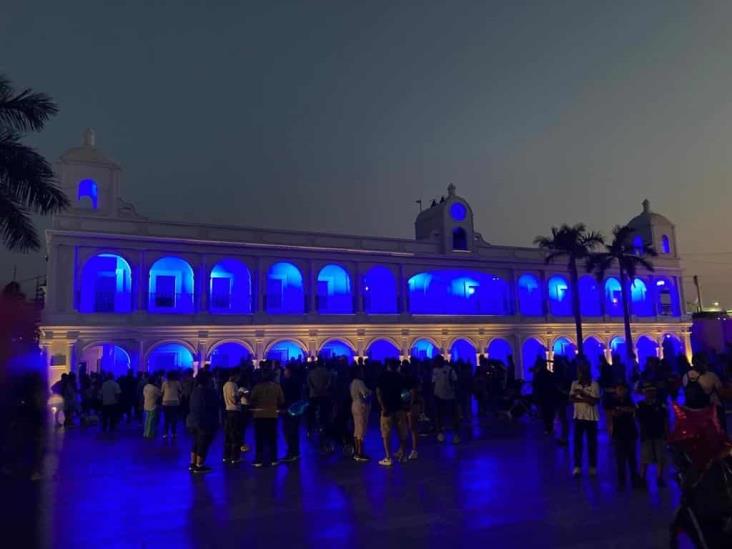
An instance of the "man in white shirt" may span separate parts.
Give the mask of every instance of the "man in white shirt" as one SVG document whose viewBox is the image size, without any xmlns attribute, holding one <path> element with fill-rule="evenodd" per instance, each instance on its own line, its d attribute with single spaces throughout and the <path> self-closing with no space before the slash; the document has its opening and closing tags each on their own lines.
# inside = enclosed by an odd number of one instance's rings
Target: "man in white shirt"
<svg viewBox="0 0 732 549">
<path fill-rule="evenodd" d="M 238 386 L 236 382 L 237 376 L 237 371 L 233 368 L 229 374 L 228 380 L 223 386 L 223 396 L 225 407 L 225 425 L 224 448 L 223 462 L 229 464 L 239 463 L 241 461 L 240 452 L 240 448 L 242 440 L 241 419 L 241 399 Z"/>
<path fill-rule="evenodd" d="M 573 476 L 578 477 L 581 473 L 583 450 L 583 437 L 587 438 L 589 461 L 589 476 L 597 476 L 597 442 L 599 415 L 597 404 L 600 398 L 600 391 L 599 384 L 591 379 L 589 364 L 583 358 L 578 358 L 578 379 L 572 382 L 570 389 L 570 399 L 574 405 L 574 463 Z"/>
<path fill-rule="evenodd" d="M 459 419 L 457 414 L 456 395 L 455 389 L 457 382 L 457 375 L 454 369 L 439 355 L 435 360 L 435 364 L 432 374 L 433 391 L 435 399 L 436 409 L 436 418 L 437 440 L 442 443 L 445 439 L 444 431 L 446 417 L 450 420 L 455 433 L 453 441 L 456 444 L 460 442 L 460 438 L 458 433 Z"/>
<path fill-rule="evenodd" d="M 101 387 L 101 401 L 102 405 L 101 416 L 102 431 L 113 431 L 116 425 L 119 405 L 119 398 L 121 394 L 121 389 L 119 385 L 114 379 L 113 374 L 108 373 L 104 382 Z"/>
</svg>

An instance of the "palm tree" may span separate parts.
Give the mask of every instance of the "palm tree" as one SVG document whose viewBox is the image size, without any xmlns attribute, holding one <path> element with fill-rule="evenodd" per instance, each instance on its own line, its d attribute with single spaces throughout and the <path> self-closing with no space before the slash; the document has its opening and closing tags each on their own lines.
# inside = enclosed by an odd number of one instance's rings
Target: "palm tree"
<svg viewBox="0 0 732 549">
<path fill-rule="evenodd" d="M 599 280 L 603 280 L 608 270 L 616 266 L 619 270 L 622 303 L 624 322 L 626 355 L 631 365 L 635 358 L 631 327 L 629 292 L 630 286 L 633 282 L 639 269 L 642 268 L 650 272 L 654 272 L 654 266 L 646 257 L 654 257 L 658 254 L 650 243 L 644 242 L 640 245 L 632 242 L 631 238 L 635 230 L 628 226 L 616 226 L 613 230 L 613 239 L 611 243 L 605 245 L 606 251 L 592 254 L 587 261 L 587 272 L 593 271 Z"/>
<path fill-rule="evenodd" d="M 48 95 L 26 89 L 16 94 L 8 78 L 0 74 L 0 237 L 7 249 L 20 251 L 37 250 L 41 243 L 30 217 L 30 213 L 49 214 L 60 211 L 68 206 L 68 199 L 56 184 L 53 171 L 48 162 L 32 148 L 19 142 L 23 133 L 41 130 L 49 118 L 57 113 L 57 106 Z"/>
<path fill-rule="evenodd" d="M 595 247 L 604 243 L 603 236 L 599 232 L 588 231 L 585 225 L 581 223 L 573 226 L 563 224 L 560 228 L 552 227 L 552 237 L 537 236 L 533 242 L 541 249 L 546 251 L 545 261 L 547 265 L 560 258 L 566 258 L 570 279 L 572 303 L 572 310 L 576 326 L 577 348 L 578 355 L 583 355 L 583 338 L 581 308 L 579 288 L 579 279 L 577 262 L 588 259 Z"/>
</svg>

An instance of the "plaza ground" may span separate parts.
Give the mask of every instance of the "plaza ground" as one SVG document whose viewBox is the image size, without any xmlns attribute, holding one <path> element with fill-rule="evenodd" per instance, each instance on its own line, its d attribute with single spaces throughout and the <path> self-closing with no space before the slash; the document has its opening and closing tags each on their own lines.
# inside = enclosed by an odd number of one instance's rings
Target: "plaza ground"
<svg viewBox="0 0 732 549">
<path fill-rule="evenodd" d="M 468 435 L 458 447 L 422 437 L 419 461 L 383 468 L 376 463 L 382 452 L 378 432 L 373 428 L 366 443 L 368 453 L 377 460 L 361 465 L 339 455 L 321 457 L 303 436 L 303 459 L 298 463 L 262 469 L 251 468 L 251 454 L 238 466 L 222 466 L 222 432 L 215 440 L 208 462 L 215 468 L 209 475 L 192 476 L 187 470 L 190 445 L 186 434 L 173 441 L 141 439 L 138 426 L 121 425 L 115 434 L 101 434 L 97 428 L 60 430 L 52 435 L 48 466 L 55 479 L 43 481 L 41 524 L 46 546 L 75 548 L 96 547 L 249 547 L 439 547 L 445 549 L 483 544 L 498 548 L 564 547 L 571 548 L 651 548 L 668 546 L 668 526 L 679 495 L 674 483 L 660 490 L 652 484 L 647 492 L 619 491 L 606 433 L 600 432 L 600 477 L 571 479 L 571 450 L 560 447 L 542 433 L 538 422 L 529 419 L 513 424 L 494 420 L 466 425 Z"/>
</svg>

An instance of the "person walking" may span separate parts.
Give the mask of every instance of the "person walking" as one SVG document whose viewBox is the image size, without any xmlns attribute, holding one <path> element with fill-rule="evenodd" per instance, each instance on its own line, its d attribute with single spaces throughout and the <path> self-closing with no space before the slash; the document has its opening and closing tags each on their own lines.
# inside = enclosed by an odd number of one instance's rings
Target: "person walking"
<svg viewBox="0 0 732 549">
<path fill-rule="evenodd" d="M 241 398 L 239 394 L 239 388 L 236 382 L 239 373 L 233 368 L 229 373 L 228 379 L 224 384 L 222 390 L 225 409 L 224 431 L 225 429 L 223 462 L 226 464 L 235 464 L 241 462 L 240 452 L 241 438 Z"/>
<path fill-rule="evenodd" d="M 263 467 L 265 455 L 269 450 L 269 459 L 272 466 L 277 465 L 277 420 L 279 409 L 284 405 L 285 399 L 281 386 L 274 382 L 274 372 L 270 369 L 262 369 L 260 374 L 261 378 L 251 391 L 250 400 L 250 405 L 254 420 L 255 438 L 255 456 L 254 467 Z"/>
<path fill-rule="evenodd" d="M 362 366 L 355 366 L 352 371 L 352 380 L 349 388 L 351 399 L 351 411 L 353 420 L 354 430 L 353 434 L 354 440 L 354 460 L 358 462 L 367 462 L 370 458 L 364 453 L 364 442 L 371 405 L 370 406 L 371 391 L 364 382 L 364 374 Z"/>
<path fill-rule="evenodd" d="M 177 422 L 179 417 L 180 405 L 183 389 L 178 377 L 178 373 L 174 371 L 169 371 L 161 388 L 164 421 L 163 434 L 163 438 L 167 438 L 169 433 L 175 439 L 177 428 Z"/>
<path fill-rule="evenodd" d="M 578 379 L 573 382 L 570 387 L 570 400 L 574 406 L 574 462 L 573 477 L 580 477 L 582 469 L 583 447 L 583 439 L 586 437 L 589 457 L 589 475 L 594 477 L 597 473 L 597 441 L 599 414 L 597 405 L 600 398 L 600 391 L 598 383 L 592 380 L 589 365 L 584 359 L 578 359 Z"/>
<path fill-rule="evenodd" d="M 189 471 L 195 474 L 207 473 L 212 469 L 204 464 L 211 444 L 218 426 L 218 417 L 219 399 L 213 386 L 210 373 L 205 370 L 200 370 L 194 379 L 195 385 L 190 398 L 190 410 L 186 423 L 193 436 L 193 441 Z"/>
<path fill-rule="evenodd" d="M 330 420 L 332 405 L 331 397 L 332 381 L 332 376 L 325 366 L 322 360 L 319 359 L 315 367 L 308 372 L 307 381 L 307 385 L 309 393 L 310 405 L 309 413 L 311 414 L 309 424 L 311 430 L 314 426 L 319 432 L 319 443 L 321 451 L 329 451 L 331 446 L 328 435 L 330 428 Z"/>
<path fill-rule="evenodd" d="M 665 486 L 664 469 L 667 462 L 666 447 L 666 440 L 668 433 L 668 410 L 666 404 L 658 399 L 656 386 L 652 384 L 647 384 L 641 387 L 644 397 L 638 404 L 637 411 L 637 418 L 640 429 L 641 446 L 640 459 L 640 475 L 642 484 L 647 486 L 647 473 L 649 464 L 657 464 L 657 483 L 659 487 Z"/>
<path fill-rule="evenodd" d="M 119 406 L 121 391 L 119 384 L 115 380 L 113 374 L 108 373 L 104 382 L 101 387 L 101 392 L 102 410 L 101 415 L 102 431 L 105 432 L 114 430 L 116 426 L 119 410 Z"/>
<path fill-rule="evenodd" d="M 159 410 L 158 403 L 161 396 L 161 392 L 157 385 L 156 380 L 154 376 L 150 376 L 147 380 L 147 382 L 143 388 L 143 408 L 145 416 L 144 430 L 143 435 L 146 438 L 151 439 L 155 437 L 158 421 Z"/>
<path fill-rule="evenodd" d="M 419 420 L 424 411 L 424 404 L 421 392 L 421 384 L 414 366 L 407 363 L 403 363 L 401 368 L 401 372 L 403 384 L 401 397 L 403 406 L 405 410 L 407 427 L 411 438 L 411 451 L 407 459 L 411 461 L 418 459 L 418 454 L 417 447 L 419 434 L 418 429 Z"/>
<path fill-rule="evenodd" d="M 444 432 L 446 420 L 449 420 L 454 432 L 453 443 L 457 444 L 461 441 L 458 433 L 459 427 L 458 411 L 456 401 L 456 392 L 457 376 L 455 371 L 444 359 L 440 354 L 435 359 L 432 379 L 434 396 L 436 403 L 436 418 L 437 438 L 438 442 L 444 442 L 445 438 Z"/>
</svg>

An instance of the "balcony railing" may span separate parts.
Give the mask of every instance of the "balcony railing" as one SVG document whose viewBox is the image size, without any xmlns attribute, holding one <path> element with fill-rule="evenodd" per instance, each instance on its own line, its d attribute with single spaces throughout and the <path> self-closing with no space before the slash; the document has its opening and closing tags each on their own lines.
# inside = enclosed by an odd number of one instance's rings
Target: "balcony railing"
<svg viewBox="0 0 732 549">
<path fill-rule="evenodd" d="M 192 293 L 160 294 L 153 292 L 149 293 L 148 307 L 151 312 L 191 313 L 194 311 L 194 297 Z"/>
</svg>

